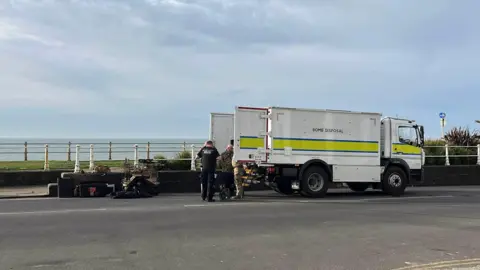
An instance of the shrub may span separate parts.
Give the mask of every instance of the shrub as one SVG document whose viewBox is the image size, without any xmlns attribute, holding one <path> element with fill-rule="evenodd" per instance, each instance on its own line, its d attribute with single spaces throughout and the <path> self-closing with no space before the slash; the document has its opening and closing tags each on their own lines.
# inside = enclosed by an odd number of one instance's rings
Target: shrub
<svg viewBox="0 0 480 270">
<path fill-rule="evenodd" d="M 445 163 L 445 142 L 441 140 L 426 140 L 425 143 L 424 149 L 426 157 L 425 162 L 426 165 L 444 165 Z"/>
<path fill-rule="evenodd" d="M 449 161 L 451 165 L 471 165 L 477 163 L 477 150 L 476 146 L 480 143 L 480 135 L 477 130 L 471 131 L 467 128 L 458 127 L 454 127 L 445 134 L 445 140 L 426 140 L 424 150 L 427 157 L 426 160 L 426 165 L 445 165 L 445 145 L 447 144 L 452 147 L 449 147 Z M 457 147 L 462 146 L 464 147 Z"/>
<path fill-rule="evenodd" d="M 168 159 L 162 154 L 156 154 L 154 157 L 155 160 L 163 160 Z"/>
<path fill-rule="evenodd" d="M 158 164 L 157 168 L 165 169 L 168 168 L 168 161 L 165 155 L 161 154 L 157 154 L 154 156 L 154 160 L 158 160 L 157 164 Z"/>
<path fill-rule="evenodd" d="M 189 151 L 184 151 L 177 153 L 174 158 L 174 160 L 169 160 L 168 164 L 168 168 L 172 170 L 190 170 L 191 166 L 191 152 Z M 184 159 L 186 160 L 181 160 Z"/>
<path fill-rule="evenodd" d="M 449 147 L 449 161 L 451 165 L 473 165 L 477 163 L 477 149 L 474 147 L 465 148 L 463 147 Z"/>
<path fill-rule="evenodd" d="M 455 165 L 467 165 L 476 164 L 477 160 L 477 150 L 474 146 L 480 145 L 480 133 L 476 130 L 470 131 L 470 129 L 466 127 L 465 128 L 459 127 L 454 127 L 445 134 L 445 140 L 449 145 L 454 146 L 463 146 L 466 148 L 454 147 L 449 148 L 450 164 Z M 460 157 L 452 157 L 456 155 Z"/>
<path fill-rule="evenodd" d="M 467 128 L 458 127 L 454 127 L 445 134 L 445 140 L 449 145 L 462 146 L 475 146 L 479 144 L 480 142 L 480 135 L 477 130 L 471 131 Z"/>
</svg>

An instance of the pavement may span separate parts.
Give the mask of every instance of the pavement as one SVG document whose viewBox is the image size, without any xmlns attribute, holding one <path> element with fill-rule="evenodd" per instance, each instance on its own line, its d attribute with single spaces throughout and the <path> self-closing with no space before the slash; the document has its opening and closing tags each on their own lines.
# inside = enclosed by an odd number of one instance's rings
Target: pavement
<svg viewBox="0 0 480 270">
<path fill-rule="evenodd" d="M 31 186 L 9 187 L 0 187 L 0 199 L 6 198 L 25 197 L 32 197 L 45 196 L 48 194 L 48 190 L 47 185 L 43 185 L 39 186 Z"/>
<path fill-rule="evenodd" d="M 250 192 L 245 201 L 204 203 L 197 194 L 165 194 L 149 199 L 114 200 L 109 198 L 84 198 L 67 199 L 47 198 L 0 200 L 0 269 L 76 269 L 153 269 L 157 270 L 180 269 L 276 269 L 280 270 L 307 269 L 354 269 L 480 269 L 480 187 L 410 188 L 404 197 L 394 198 L 377 193 L 355 194 L 343 189 L 337 190 L 322 199 L 308 199 L 300 197 L 286 197 L 270 192 Z"/>
</svg>

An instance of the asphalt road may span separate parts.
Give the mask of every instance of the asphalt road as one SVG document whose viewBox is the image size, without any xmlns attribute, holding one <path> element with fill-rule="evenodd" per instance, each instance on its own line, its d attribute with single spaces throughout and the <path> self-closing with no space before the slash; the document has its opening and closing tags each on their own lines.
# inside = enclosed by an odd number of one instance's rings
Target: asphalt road
<svg viewBox="0 0 480 270">
<path fill-rule="evenodd" d="M 343 269 L 424 269 L 417 264 L 456 260 L 456 262 L 431 264 L 428 269 L 453 269 L 454 264 L 464 267 L 455 269 L 480 269 L 472 267 L 480 263 L 480 236 L 480 188 L 410 188 L 405 197 L 395 198 L 374 193 L 356 195 L 342 190 L 323 199 L 288 198 L 272 193 L 254 192 L 242 202 L 225 202 L 203 203 L 197 195 L 162 195 L 156 198 L 131 200 L 115 200 L 107 198 L 85 199 L 46 199 L 0 200 L 0 269 L 119 269 L 153 269 L 157 270 L 180 269 L 243 269 L 247 270 L 274 269 L 324 269 L 328 270 Z"/>
</svg>

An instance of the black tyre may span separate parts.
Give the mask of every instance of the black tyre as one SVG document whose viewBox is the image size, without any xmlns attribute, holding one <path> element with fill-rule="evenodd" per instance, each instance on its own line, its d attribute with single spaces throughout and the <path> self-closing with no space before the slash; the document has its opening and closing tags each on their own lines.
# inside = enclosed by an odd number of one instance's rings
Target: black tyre
<svg viewBox="0 0 480 270">
<path fill-rule="evenodd" d="M 301 181 L 301 192 L 300 192 L 302 196 L 319 198 L 325 196 L 328 190 L 330 183 L 328 174 L 322 167 L 318 166 L 312 166 L 307 168 L 303 174 Z"/>
<path fill-rule="evenodd" d="M 370 183 L 347 183 L 348 186 L 352 191 L 357 192 L 363 192 L 367 190 L 370 186 Z"/>
<path fill-rule="evenodd" d="M 382 183 L 382 190 L 386 193 L 393 196 L 399 196 L 403 195 L 407 185 L 408 180 L 407 176 L 405 172 L 402 168 L 396 166 L 388 167 L 383 176 Z"/>
<path fill-rule="evenodd" d="M 287 195 L 292 195 L 294 192 L 291 185 L 292 179 L 292 177 L 276 177 L 275 179 L 276 187 L 276 191 L 282 194 Z"/>
</svg>

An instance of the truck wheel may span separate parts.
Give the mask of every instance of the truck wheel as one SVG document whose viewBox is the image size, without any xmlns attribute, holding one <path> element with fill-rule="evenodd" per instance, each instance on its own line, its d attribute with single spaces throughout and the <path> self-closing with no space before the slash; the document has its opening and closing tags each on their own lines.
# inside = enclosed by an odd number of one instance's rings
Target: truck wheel
<svg viewBox="0 0 480 270">
<path fill-rule="evenodd" d="M 352 191 L 357 192 L 363 192 L 367 190 L 370 186 L 370 183 L 347 183 L 347 185 Z"/>
<path fill-rule="evenodd" d="M 322 167 L 316 166 L 311 166 L 306 169 L 301 180 L 301 193 L 303 196 L 320 198 L 325 196 L 328 190 L 330 184 L 329 181 L 329 177 L 326 171 Z"/>
<path fill-rule="evenodd" d="M 382 183 L 382 190 L 386 193 L 393 196 L 399 196 L 403 195 L 407 185 L 407 177 L 403 169 L 395 166 L 387 168 L 383 176 Z"/>
</svg>

